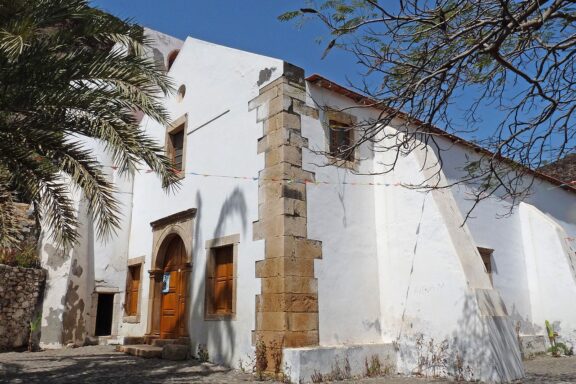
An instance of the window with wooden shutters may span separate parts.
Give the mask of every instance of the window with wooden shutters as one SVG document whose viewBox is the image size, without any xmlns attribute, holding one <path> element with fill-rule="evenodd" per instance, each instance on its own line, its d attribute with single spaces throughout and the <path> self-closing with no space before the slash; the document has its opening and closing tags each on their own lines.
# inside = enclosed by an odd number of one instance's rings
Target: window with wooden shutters
<svg viewBox="0 0 576 384">
<path fill-rule="evenodd" d="M 207 260 L 206 275 L 205 319 L 210 320 L 234 319 L 236 311 L 236 268 L 237 246 L 239 239 L 239 235 L 232 235 L 206 241 Z"/>
<path fill-rule="evenodd" d="M 352 142 L 352 137 L 353 131 L 352 127 L 348 124 L 341 123 L 337 121 L 331 120 L 329 122 L 329 151 L 332 156 L 345 161 L 354 161 L 354 151 L 350 149 Z"/>
<path fill-rule="evenodd" d="M 214 248 L 214 270 L 213 293 L 213 314 L 222 315 L 227 315 L 232 313 L 233 285 L 233 246 Z"/>
<path fill-rule="evenodd" d="M 137 264 L 128 267 L 127 285 L 126 291 L 125 310 L 127 316 L 136 316 L 138 313 L 138 303 L 140 286 L 141 274 L 141 264 Z"/>
<path fill-rule="evenodd" d="M 173 168 L 179 171 L 183 171 L 183 160 L 184 138 L 184 131 L 182 126 L 179 131 L 175 132 L 169 134 L 170 143 L 169 144 L 169 156 L 173 164 Z"/>
<path fill-rule="evenodd" d="M 173 169 L 178 173 L 180 177 L 184 177 L 185 164 L 187 120 L 187 114 L 178 119 L 167 129 L 166 142 L 166 153 L 172 164 Z"/>
</svg>

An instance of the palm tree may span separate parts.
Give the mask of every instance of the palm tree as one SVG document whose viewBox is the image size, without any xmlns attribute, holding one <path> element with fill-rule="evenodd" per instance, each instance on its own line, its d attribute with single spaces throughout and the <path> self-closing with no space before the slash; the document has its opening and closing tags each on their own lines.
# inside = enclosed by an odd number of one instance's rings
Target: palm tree
<svg viewBox="0 0 576 384">
<path fill-rule="evenodd" d="M 63 246 L 72 246 L 77 240 L 78 223 L 71 195 L 72 187 L 78 187 L 88 203 L 89 212 L 94 218 L 99 236 L 108 236 L 119 224 L 119 206 L 114 196 L 115 188 L 107 179 L 95 155 L 86 145 L 87 137 L 104 143 L 122 174 L 133 173 L 144 163 L 160 176 L 164 188 L 168 189 L 176 185 L 177 177 L 159 145 L 140 129 L 135 112 L 140 111 L 162 124 L 168 124 L 168 115 L 160 103 L 161 98 L 172 91 L 170 79 L 145 54 L 147 43 L 142 28 L 128 21 L 121 20 L 88 6 L 87 0 L 0 0 L 0 246 L 13 246 L 18 230 L 13 207 L 15 199 L 33 203 L 39 218 L 50 228 L 56 241 Z"/>
</svg>

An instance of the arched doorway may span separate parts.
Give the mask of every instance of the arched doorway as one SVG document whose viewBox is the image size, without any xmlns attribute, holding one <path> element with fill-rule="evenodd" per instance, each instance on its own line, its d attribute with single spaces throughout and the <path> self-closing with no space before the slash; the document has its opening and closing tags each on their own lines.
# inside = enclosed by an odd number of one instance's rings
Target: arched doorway
<svg viewBox="0 0 576 384">
<path fill-rule="evenodd" d="M 187 336 L 186 316 L 188 297 L 188 282 L 190 269 L 187 260 L 185 247 L 182 240 L 179 236 L 176 235 L 166 240 L 168 243 L 165 249 L 162 271 L 163 272 L 162 283 L 160 311 L 160 338 L 165 339 L 172 339 Z"/>
</svg>

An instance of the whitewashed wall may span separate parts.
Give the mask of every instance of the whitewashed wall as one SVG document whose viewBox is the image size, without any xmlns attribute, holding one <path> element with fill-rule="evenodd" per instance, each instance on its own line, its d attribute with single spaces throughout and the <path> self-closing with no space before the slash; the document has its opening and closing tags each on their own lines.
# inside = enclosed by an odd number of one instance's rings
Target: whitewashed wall
<svg viewBox="0 0 576 384">
<path fill-rule="evenodd" d="M 478 246 L 494 249 L 493 260 L 493 282 L 505 301 L 508 312 L 514 321 L 521 323 L 521 334 L 530 335 L 536 334 L 545 335 L 545 320 L 549 320 L 563 339 L 576 346 L 576 316 L 573 303 L 576 296 L 576 277 L 574 259 L 574 249 L 570 249 L 570 238 L 576 237 L 576 193 L 565 190 L 544 180 L 536 180 L 531 194 L 521 205 L 510 210 L 510 202 L 497 196 L 482 201 L 474 211 L 473 218 L 467 223 Z M 451 146 L 451 150 L 442 152 L 442 157 L 445 161 L 445 173 L 452 182 L 463 176 L 461 169 L 466 160 L 466 156 L 472 159 L 478 156 L 463 147 Z M 471 206 L 469 186 L 460 185 L 453 188 L 453 192 L 462 211 L 468 211 Z M 441 148 L 448 148 L 449 143 L 442 143 Z"/>
<path fill-rule="evenodd" d="M 48 348 L 70 343 L 82 344 L 87 336 L 93 335 L 94 331 L 97 303 L 95 292 L 117 293 L 115 297 L 112 334 L 117 336 L 118 326 L 123 312 L 120 300 L 120 292 L 124 291 L 129 232 L 132 206 L 131 201 L 132 183 L 129 177 L 120 175 L 110 167 L 114 164 L 102 145 L 92 140 L 84 140 L 86 148 L 90 149 L 103 166 L 103 170 L 118 191 L 116 198 L 121 207 L 120 224 L 115 234 L 107 238 L 98 238 L 96 231 L 96 224 L 87 211 L 87 204 L 78 190 L 74 191 L 73 198 L 76 203 L 78 219 L 80 223 L 78 245 L 67 251 L 59 248 L 52 240 L 49 233 L 43 233 L 40 244 L 42 265 L 48 270 L 47 283 L 43 305 L 41 345 Z"/>
<path fill-rule="evenodd" d="M 189 208 L 197 208 L 193 238 L 193 263 L 191 281 L 190 323 L 188 327 L 194 349 L 200 343 L 207 345 L 211 360 L 236 366 L 251 350 L 251 332 L 254 328 L 255 296 L 260 290 L 260 283 L 255 277 L 255 261 L 264 258 L 264 242 L 252 242 L 252 222 L 258 219 L 258 181 L 186 175 L 178 192 L 171 194 L 164 193 L 156 176 L 142 172 L 135 177 L 133 202 L 134 210 L 131 229 L 129 258 L 145 256 L 145 271 L 151 268 L 152 232 L 150 222 Z M 257 154 L 257 139 L 262 136 L 262 125 L 256 122 L 256 111 L 248 112 L 248 101 L 257 96 L 260 87 L 280 76 L 283 68 L 282 61 L 240 51 L 189 38 L 185 42 L 170 72 L 177 88 L 183 83 L 188 90 L 181 103 L 174 98 L 166 99 L 166 106 L 174 120 L 188 113 L 188 129 L 185 171 L 215 175 L 242 176 L 255 177 L 264 165 L 263 157 Z M 205 264 L 206 256 L 204 245 L 206 240 L 239 233 L 237 281 L 237 308 L 236 321 L 204 321 Z M 146 332 L 148 309 L 149 282 L 146 274 L 142 284 L 141 324 L 122 323 L 122 334 L 138 336 Z M 142 124 L 149 134 L 162 143 L 165 139 L 165 128 L 144 118 Z M 191 131 L 227 111 L 221 117 L 193 132 Z"/>
<path fill-rule="evenodd" d="M 307 187 L 309 237 L 323 241 L 323 259 L 316 262 L 316 274 L 319 286 L 320 345 L 358 344 L 395 342 L 399 347 L 398 369 L 406 374 L 415 371 L 419 354 L 427 354 L 428 343 L 433 339 L 435 349 L 446 339 L 450 346 L 447 352 L 452 363 L 459 356 L 471 367 L 474 377 L 486 380 L 504 380 L 520 377 L 523 371 L 512 323 L 504 316 L 505 310 L 498 293 L 492 289 L 469 229 L 460 226 L 462 216 L 453 195 L 448 191 L 427 194 L 393 185 L 422 181 L 422 159 L 415 154 L 402 159 L 394 173 L 375 177 L 354 175 L 343 168 L 317 166 L 327 163 L 325 159 L 312 151 L 305 151 L 303 168 L 316 172 L 316 180 L 332 182 L 336 185 L 311 185 Z M 347 99 L 320 88 L 309 86 L 310 102 L 338 109 L 348 107 L 347 112 L 363 119 L 373 117 L 376 112 L 356 107 Z M 303 119 L 303 135 L 309 139 L 311 149 L 325 150 L 326 135 L 322 127 L 321 120 Z M 390 162 L 390 153 L 373 153 L 366 147 L 360 151 L 359 173 L 379 170 L 379 162 Z M 391 184 L 386 186 L 338 185 L 343 180 L 350 182 Z M 419 353 L 417 339 L 421 334 L 424 338 L 424 348 Z"/>
<path fill-rule="evenodd" d="M 324 112 L 320 110 L 320 120 L 302 116 L 302 135 L 309 139 L 309 150 L 303 149 L 303 169 L 316 173 L 316 180 L 330 182 L 331 184 L 307 184 L 308 214 L 308 238 L 322 241 L 322 259 L 315 262 L 315 275 L 318 281 L 319 323 L 320 345 L 326 346 L 348 344 L 376 343 L 381 341 L 382 323 L 381 325 L 377 249 L 374 190 L 372 186 L 356 186 L 340 183 L 363 182 L 373 181 L 373 176 L 361 176 L 355 175 L 347 169 L 331 165 L 325 156 L 315 151 L 326 151 L 327 145 L 326 127 L 321 124 L 324 119 Z M 309 104 L 329 105 L 335 109 L 343 108 L 348 105 L 346 99 L 315 88 L 309 88 Z M 371 173 L 372 165 L 369 160 L 361 162 L 359 171 Z M 363 158 L 369 158 L 373 154 L 364 147 L 359 155 Z M 362 111 L 352 111 L 362 116 Z"/>
</svg>

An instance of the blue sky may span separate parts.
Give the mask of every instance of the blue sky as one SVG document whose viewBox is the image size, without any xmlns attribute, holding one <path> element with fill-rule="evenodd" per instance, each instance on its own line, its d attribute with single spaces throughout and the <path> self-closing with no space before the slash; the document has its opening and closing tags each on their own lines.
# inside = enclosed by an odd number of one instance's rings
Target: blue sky
<svg viewBox="0 0 576 384">
<path fill-rule="evenodd" d="M 307 75 L 318 73 L 347 87 L 349 78 L 358 85 L 360 67 L 352 56 L 339 50 L 332 50 L 324 60 L 320 58 L 329 38 L 327 30 L 317 21 L 308 22 L 299 28 L 296 22 L 280 22 L 277 17 L 287 11 L 295 10 L 305 5 L 306 0 L 212 0 L 208 1 L 188 0 L 91 0 L 91 4 L 122 18 L 130 18 L 142 25 L 183 39 L 188 36 L 239 49 L 285 60 L 305 69 Z M 484 120 L 478 124 L 480 129 L 473 133 L 462 133 L 458 134 L 468 139 L 484 138 L 490 135 L 502 116 L 494 107 L 484 107 L 481 116 Z M 464 102 L 461 108 L 453 108 L 452 118 L 460 115 L 467 107 L 476 90 L 468 89 L 457 104 Z M 318 39 L 324 38 L 324 43 L 318 43 Z"/>
<path fill-rule="evenodd" d="M 284 12 L 297 9 L 303 5 L 305 1 L 285 0 L 212 0 L 208 1 L 186 0 L 93 0 L 90 4 L 123 18 L 130 18 L 142 25 L 182 39 L 188 36 L 235 48 L 282 59 L 304 68 L 307 74 L 318 73 L 346 86 L 346 76 L 354 78 L 359 69 L 355 64 L 355 60 L 342 52 L 333 51 L 322 61 L 321 57 L 325 44 L 318 44 L 317 39 L 327 36 L 327 31 L 317 23 L 308 23 L 299 29 L 294 21 L 287 23 L 278 21 L 277 17 Z"/>
</svg>

